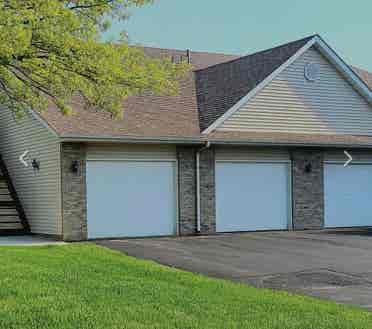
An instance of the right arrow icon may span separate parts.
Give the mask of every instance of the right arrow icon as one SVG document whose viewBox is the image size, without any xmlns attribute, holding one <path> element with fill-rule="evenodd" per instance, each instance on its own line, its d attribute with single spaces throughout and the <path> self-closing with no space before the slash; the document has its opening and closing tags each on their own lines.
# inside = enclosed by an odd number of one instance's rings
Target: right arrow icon
<svg viewBox="0 0 372 329">
<path fill-rule="evenodd" d="M 344 153 L 347 157 L 348 158 L 344 165 L 344 167 L 346 167 L 350 164 L 353 159 L 351 155 L 346 151 L 344 151 Z"/>
</svg>

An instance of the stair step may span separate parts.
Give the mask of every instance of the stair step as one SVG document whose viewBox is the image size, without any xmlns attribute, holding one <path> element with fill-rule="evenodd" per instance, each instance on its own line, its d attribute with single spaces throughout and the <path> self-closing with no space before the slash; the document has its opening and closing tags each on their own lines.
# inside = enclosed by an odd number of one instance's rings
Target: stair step
<svg viewBox="0 0 372 329">
<path fill-rule="evenodd" d="M 0 217 L 5 216 L 12 215 L 10 216 L 17 215 L 18 217 L 18 212 L 16 208 L 14 207 L 0 207 Z"/>
<path fill-rule="evenodd" d="M 1 189 L 0 191 L 0 200 L 2 200 L 6 201 L 10 199 L 11 200 L 13 200 L 12 195 L 11 197 L 10 193 L 2 193 Z"/>
<path fill-rule="evenodd" d="M 16 206 L 16 202 L 12 200 L 6 201 L 4 201 L 0 199 L 0 208 L 7 207 L 14 207 Z"/>
<path fill-rule="evenodd" d="M 1 214 L 0 217 L 0 222 L 3 221 L 12 220 L 16 220 L 14 219 L 20 220 L 19 216 L 16 212 L 16 214 Z"/>
<path fill-rule="evenodd" d="M 21 222 L 16 222 L 18 223 L 0 223 L 0 233 L 3 230 L 18 230 L 23 229 Z"/>
<path fill-rule="evenodd" d="M 12 196 L 11 198 L 10 194 L 1 194 L 0 192 L 0 202 L 5 201 L 13 201 Z"/>
<path fill-rule="evenodd" d="M 1 230 L 0 231 L 0 236 L 8 236 L 23 235 L 28 234 L 24 229 L 20 229 L 16 228 L 18 229 Z"/>
<path fill-rule="evenodd" d="M 1 190 L 5 190 L 8 191 L 8 187 L 6 181 L 1 181 L 0 179 L 0 188 Z"/>
<path fill-rule="evenodd" d="M 30 232 L 30 228 L 25 215 L 22 205 L 19 200 L 6 166 L 6 165 L 0 153 L 0 234 L 4 234 L 4 232 L 20 232 L 25 233 Z"/>
<path fill-rule="evenodd" d="M 29 234 L 23 229 L 3 229 L 5 230 L 0 230 L 0 236 L 13 236 Z"/>
</svg>

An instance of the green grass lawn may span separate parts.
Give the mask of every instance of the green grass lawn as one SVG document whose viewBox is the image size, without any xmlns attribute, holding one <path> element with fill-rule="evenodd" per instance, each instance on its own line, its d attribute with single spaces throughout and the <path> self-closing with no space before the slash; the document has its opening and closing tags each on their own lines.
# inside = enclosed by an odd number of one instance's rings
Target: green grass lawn
<svg viewBox="0 0 372 329">
<path fill-rule="evenodd" d="M 337 305 L 333 303 L 300 296 L 294 296 L 286 293 L 260 289 L 205 277 L 129 257 L 92 244 L 74 244 L 69 245 L 42 247 L 0 247 L 0 328 L 8 329 L 47 328 L 75 329 L 114 328 L 177 328 L 182 329 L 193 328 L 230 329 L 234 328 L 283 329 L 299 328 L 308 329 L 337 328 L 372 328 L 372 313 L 355 308 Z"/>
</svg>

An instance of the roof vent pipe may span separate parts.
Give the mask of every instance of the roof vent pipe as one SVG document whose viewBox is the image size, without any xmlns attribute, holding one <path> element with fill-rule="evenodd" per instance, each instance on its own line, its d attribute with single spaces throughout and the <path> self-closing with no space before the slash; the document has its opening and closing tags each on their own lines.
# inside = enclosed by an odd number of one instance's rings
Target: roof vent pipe
<svg viewBox="0 0 372 329">
<path fill-rule="evenodd" d="M 190 49 L 187 49 L 186 51 L 187 61 L 188 59 L 188 64 L 191 64 L 191 53 Z"/>
<path fill-rule="evenodd" d="M 200 233 L 201 231 L 201 208 L 200 203 L 201 205 L 200 198 L 200 153 L 205 150 L 209 148 L 211 144 L 208 140 L 205 146 L 199 149 L 196 153 L 196 182 L 197 196 L 196 200 L 197 214 L 197 232 Z"/>
</svg>

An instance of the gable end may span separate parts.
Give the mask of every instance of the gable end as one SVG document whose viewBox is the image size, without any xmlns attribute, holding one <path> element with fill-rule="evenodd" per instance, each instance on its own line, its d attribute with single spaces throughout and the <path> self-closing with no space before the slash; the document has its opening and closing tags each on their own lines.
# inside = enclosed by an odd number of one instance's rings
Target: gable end
<svg viewBox="0 0 372 329">
<path fill-rule="evenodd" d="M 251 101 L 279 76 L 284 71 L 301 57 L 311 48 L 316 49 L 322 54 L 323 58 L 327 60 L 328 64 L 332 66 L 334 70 L 337 70 L 340 77 L 348 82 L 349 86 L 352 86 L 357 93 L 365 100 L 369 106 L 372 106 L 372 91 L 364 80 L 363 80 L 324 42 L 322 38 L 317 35 L 300 41 L 306 40 L 306 43 L 295 53 L 279 67 L 262 81 L 253 89 L 230 108 L 221 115 L 212 123 L 208 127 L 203 130 L 203 134 L 208 134 L 215 130 L 220 130 L 226 128 L 224 124 L 227 121 L 238 111 Z"/>
<path fill-rule="evenodd" d="M 350 135 L 365 135 L 372 136 L 372 108 L 367 99 L 360 94 L 350 80 L 331 63 L 315 45 L 307 50 L 253 97 L 242 105 L 215 130 L 218 131 L 245 131 L 291 133 L 304 133 Z M 320 76 L 314 81 L 309 81 L 305 76 L 305 68 L 310 63 L 318 67 Z"/>
</svg>

